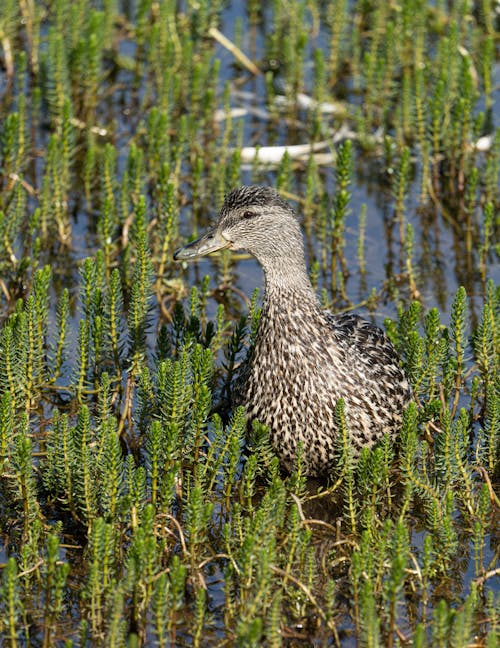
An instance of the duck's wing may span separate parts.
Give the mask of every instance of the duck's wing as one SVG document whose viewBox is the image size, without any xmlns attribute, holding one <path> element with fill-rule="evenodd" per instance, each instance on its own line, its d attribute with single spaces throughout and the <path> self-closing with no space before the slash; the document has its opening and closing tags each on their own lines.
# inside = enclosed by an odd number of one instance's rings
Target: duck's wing
<svg viewBox="0 0 500 648">
<path fill-rule="evenodd" d="M 392 344 L 389 340 L 387 336 L 381 328 L 365 319 L 355 314 L 347 313 L 338 315 L 327 311 L 325 313 L 330 325 L 338 335 L 343 336 L 352 341 L 354 340 L 362 347 L 379 346 L 386 347 L 396 353 Z"/>
<path fill-rule="evenodd" d="M 355 357 L 361 360 L 370 371 L 373 377 L 380 377 L 392 374 L 395 380 L 403 380 L 403 373 L 399 356 L 386 334 L 379 327 L 357 315 L 349 314 L 335 315 L 326 311 L 327 320 L 333 332 L 337 343 L 343 347 L 346 353 L 346 360 Z"/>
</svg>

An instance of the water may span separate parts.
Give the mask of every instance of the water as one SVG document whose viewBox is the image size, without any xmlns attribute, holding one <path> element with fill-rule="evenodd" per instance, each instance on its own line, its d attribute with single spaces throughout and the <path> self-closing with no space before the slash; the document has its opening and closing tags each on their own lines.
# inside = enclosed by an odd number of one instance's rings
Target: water
<svg viewBox="0 0 500 648">
<path fill-rule="evenodd" d="M 357 310 L 381 323 L 385 317 L 395 315 L 394 303 L 384 295 L 384 284 L 405 273 L 404 253 L 399 242 L 398 225 L 395 221 L 395 199 L 389 183 L 396 172 L 395 168 L 385 166 L 380 154 L 366 154 L 355 148 L 353 183 L 350 187 L 352 196 L 346 221 L 345 252 L 349 275 L 345 290 L 352 306 L 366 300 L 372 289 L 383 294 L 374 314 L 362 302 Z M 444 217 L 442 205 L 431 200 L 424 207 L 420 202 L 421 168 L 415 159 L 412 164 L 409 192 L 406 202 L 405 219 L 413 228 L 415 237 L 413 259 L 420 298 L 426 310 L 436 306 L 443 312 L 443 323 L 448 324 L 451 302 L 458 287 L 464 285 L 468 291 L 472 322 L 476 322 L 484 286 L 479 275 L 477 255 L 465 247 L 464 224 L 453 225 Z M 268 111 L 262 77 L 250 78 L 244 86 L 234 84 L 235 77 L 230 68 L 232 58 L 224 48 L 217 46 L 216 50 L 221 59 L 222 69 L 220 91 L 226 81 L 230 81 L 236 97 L 231 98 L 231 107 L 246 109 L 248 114 L 241 117 L 244 146 L 289 145 L 306 142 L 307 112 L 302 112 L 303 123 L 290 128 L 284 114 L 279 122 L 270 124 L 254 116 L 255 110 Z M 240 3 L 230 3 L 223 14 L 221 29 L 231 40 L 234 36 L 234 24 L 238 19 L 242 21 L 242 48 L 246 52 L 253 50 L 255 61 L 262 61 L 261 48 L 268 34 L 259 26 L 251 28 Z M 249 297 L 255 288 L 263 286 L 262 272 L 254 259 L 231 262 L 234 285 Z M 187 283 L 198 282 L 200 275 L 210 274 L 213 288 L 217 286 L 217 260 L 203 259 L 187 269 Z M 276 185 L 276 168 L 261 165 L 256 176 L 250 170 L 243 174 L 242 182 Z M 365 246 L 366 274 L 360 273 L 357 254 L 360 212 L 366 205 L 366 223 Z M 333 164 L 319 165 L 318 173 L 327 196 L 332 202 L 336 189 Z M 312 227 L 305 236 L 310 261 L 320 257 L 321 245 Z M 494 105 L 488 130 L 491 134 L 499 124 L 500 89 L 497 82 L 492 96 Z M 302 198 L 305 193 L 305 172 L 303 163 L 293 174 L 294 189 Z M 215 221 L 220 204 L 213 200 L 200 226 L 196 223 L 196 232 Z M 181 232 L 188 236 L 193 227 L 188 208 L 181 219 Z M 500 265 L 493 261 L 490 265 L 490 276 L 496 284 L 500 278 Z M 352 90 L 341 98 L 352 106 L 359 102 L 359 94 Z M 475 214 L 475 234 L 481 236 L 480 212 Z M 328 287 L 332 276 L 326 274 L 318 287 Z M 315 44 L 321 44 L 327 36 L 320 30 Z M 333 133 L 338 126 L 325 120 L 325 129 L 333 127 Z M 409 299 L 402 277 L 402 297 Z M 307 90 L 312 97 L 314 91 L 312 81 L 308 85 Z M 500 74 L 498 63 L 494 68 L 494 79 Z M 333 96 L 326 95 L 325 101 L 337 99 Z M 284 90 L 278 78 L 275 85 Z M 476 110 L 484 109 L 480 101 Z M 346 308 L 344 302 L 337 307 Z"/>
<path fill-rule="evenodd" d="M 396 212 L 395 181 L 399 156 L 387 162 L 383 142 L 376 129 L 370 130 L 371 147 L 360 143 L 356 110 L 362 107 L 363 95 L 348 71 L 331 92 L 325 92 L 322 102 L 343 101 L 346 117 L 322 116 L 319 139 L 332 138 L 347 123 L 354 142 L 349 211 L 345 221 L 344 252 L 346 263 L 345 294 L 334 288 L 329 257 L 324 268 L 320 264 L 325 250 L 330 254 L 331 236 L 323 244 L 324 228 L 318 221 L 321 209 L 304 214 L 303 201 L 307 194 L 307 160 L 292 162 L 287 179 L 288 189 L 300 199 L 292 202 L 303 224 L 309 265 L 322 300 L 333 310 L 353 309 L 381 325 L 385 317 L 394 318 L 399 304 L 406 306 L 416 296 L 422 301 L 424 311 L 438 306 L 443 324 L 450 322 L 451 305 L 458 286 L 467 287 L 470 330 L 477 322 L 484 298 L 484 282 L 478 263 L 484 227 L 479 207 L 471 219 L 473 246 L 468 248 L 464 220 L 455 219 L 456 196 L 443 193 L 422 203 L 420 199 L 422 177 L 421 156 L 417 142 L 411 141 L 411 157 L 403 226 L 411 225 L 414 233 L 413 265 L 418 293 L 412 296 L 407 275 L 407 255 L 400 239 L 400 225 Z M 220 59 L 216 106 L 222 110 L 225 84 L 229 83 L 229 106 L 245 112 L 235 119 L 230 144 L 234 148 L 240 134 L 243 146 L 272 146 L 304 144 L 311 140 L 312 122 L 308 109 L 290 110 L 280 104 L 268 105 L 265 76 L 255 77 L 235 65 L 235 57 L 218 43 L 213 54 Z M 47 248 L 41 251 L 41 263 L 50 262 L 55 280 L 51 291 L 50 334 L 55 320 L 55 298 L 65 286 L 71 290 L 72 300 L 69 336 L 71 356 L 60 378 L 69 385 L 76 360 L 78 321 L 83 317 L 78 302 L 78 275 L 82 260 L 102 247 L 96 229 L 101 207 L 98 199 L 89 211 L 82 192 L 81 156 L 75 152 L 75 182 L 70 195 L 72 242 L 68 249 Z M 221 300 L 232 318 L 248 311 L 247 300 L 257 286 L 263 295 L 263 272 L 255 260 L 243 254 L 208 257 L 191 264 L 168 263 L 165 280 L 184 286 L 179 292 L 186 304 L 191 285 L 200 286 L 204 275 L 211 277 L 206 316 L 212 320 Z M 146 118 L 142 104 L 148 92 L 147 76 L 137 79 L 133 71 L 121 67 L 117 73 L 109 60 L 104 68 L 116 75 L 102 83 L 105 90 L 113 82 L 117 89 L 100 102 L 98 113 L 98 144 L 111 143 L 117 148 L 117 195 L 132 143 L 140 140 L 140 122 Z M 263 69 L 274 69 L 272 85 L 277 96 L 287 90 L 282 60 L 271 66 L 266 48 L 272 33 L 271 7 L 263 7 L 264 23 L 251 27 L 246 11 L 250 3 L 227 2 L 216 27 L 232 41 L 241 33 L 241 47 Z M 49 523 L 62 519 L 66 541 L 79 547 L 60 550 L 60 558 L 72 564 L 68 609 L 74 607 L 65 622 L 75 628 L 82 615 L 80 591 L 88 580 L 84 533 L 55 502 Z M 443 597 L 459 607 L 476 576 L 471 528 L 457 514 L 455 520 L 459 535 L 456 562 L 433 594 L 436 600 Z M 172 249 L 216 221 L 221 196 L 203 195 L 203 208 L 193 210 L 191 166 L 187 162 L 180 184 L 179 240 L 172 241 Z M 207 609 L 211 616 L 204 638 L 212 645 L 231 636 L 225 624 L 226 605 L 224 583 L 227 558 L 212 561 L 201 573 L 207 584 Z M 341 594 L 337 609 L 343 646 L 354 645 L 348 575 L 349 552 L 339 553 L 346 563 L 330 570 L 332 533 L 328 535 L 323 552 L 322 537 L 315 536 L 318 564 L 327 565 L 321 575 L 337 577 Z M 323 22 L 306 45 L 303 93 L 314 98 L 314 49 L 327 49 L 329 36 Z M 317 194 L 326 201 L 329 215 L 338 189 L 335 174 L 335 163 L 317 156 Z M 236 183 L 277 185 L 283 179 L 277 166 L 245 163 Z M 500 121 L 500 64 L 492 65 L 492 106 L 484 135 L 494 132 Z M 420 561 L 424 536 L 431 531 L 419 528 L 425 515 L 419 511 L 407 523 L 412 554 Z M 154 366 L 154 350 L 161 317 L 154 299 L 148 343 L 149 358 Z M 494 562 L 499 526 L 493 519 L 484 553 L 484 565 Z M 137 50 L 132 33 L 121 32 L 118 53 L 133 60 Z M 361 270 L 358 251 L 361 213 L 366 209 L 364 256 L 365 272 Z M 18 553 L 7 534 L 0 545 L 0 563 Z M 36 132 L 37 146 L 42 149 L 48 144 L 49 124 L 47 120 Z M 419 608 L 408 592 L 409 605 L 401 612 L 405 631 L 415 626 L 408 621 L 411 610 Z M 492 250 L 487 275 L 499 284 L 500 266 Z M 45 163 L 37 160 L 34 176 L 25 176 L 39 190 Z M 155 216 L 154 187 L 147 186 L 148 220 Z M 179 645 L 192 643 L 187 622 L 179 631 Z M 492 577 L 485 582 L 485 591 L 500 592 L 499 577 Z M 181 610 L 189 620 L 194 616 L 192 601 L 187 595 Z M 224 131 L 224 121 L 214 124 L 213 137 L 220 142 Z M 339 510 L 318 514 L 335 525 Z M 221 294 L 222 272 L 229 267 L 229 284 Z M 137 9 L 134 3 L 122 3 L 123 11 L 132 16 Z M 123 533 L 125 554 L 133 531 L 129 527 Z M 226 551 L 218 528 L 213 532 L 220 551 Z M 477 167 L 485 166 L 485 154 L 477 153 Z M 486 108 L 483 97 L 477 102 L 476 113 Z M 328 155 L 338 150 L 340 141 L 323 152 Z M 178 544 L 172 540 L 171 553 L 181 554 Z M 469 395 L 465 389 L 460 402 L 467 407 Z M 51 415 L 52 403 L 45 403 L 47 419 Z M 30 209 L 38 205 L 38 197 L 29 201 Z M 184 11 L 194 3 L 179 3 Z M 378 297 L 374 302 L 369 299 L 373 290 Z M 150 626 L 144 632 L 153 641 Z M 473 364 L 467 349 L 468 369 Z M 156 234 L 153 227 L 150 232 L 152 241 Z M 42 38 L 48 33 L 42 24 Z M 191 110 L 188 104 L 178 112 Z M 79 530 L 70 536 L 73 525 Z M 127 621 L 128 607 L 122 615 Z"/>
</svg>

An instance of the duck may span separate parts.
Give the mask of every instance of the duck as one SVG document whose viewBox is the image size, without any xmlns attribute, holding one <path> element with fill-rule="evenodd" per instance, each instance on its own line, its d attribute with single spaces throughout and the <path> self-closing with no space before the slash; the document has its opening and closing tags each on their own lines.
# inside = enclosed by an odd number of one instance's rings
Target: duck
<svg viewBox="0 0 500 648">
<path fill-rule="evenodd" d="M 394 442 L 401 428 L 403 413 L 412 397 L 412 391 L 395 348 L 381 328 L 353 313 L 335 314 L 322 307 L 311 283 L 307 269 L 303 236 L 298 216 L 290 204 L 271 187 L 251 185 L 238 187 L 227 194 L 214 227 L 196 240 L 174 251 L 174 260 L 192 260 L 223 249 L 245 250 L 259 262 L 264 271 L 264 294 L 257 334 L 233 392 L 233 406 L 243 405 L 248 424 L 256 420 L 268 427 L 270 440 L 285 471 L 293 471 L 299 459 L 303 474 L 312 477 L 326 477 L 338 471 L 340 434 L 337 404 L 343 402 L 350 458 L 356 463 L 364 448 L 371 450 L 386 436 Z"/>
</svg>

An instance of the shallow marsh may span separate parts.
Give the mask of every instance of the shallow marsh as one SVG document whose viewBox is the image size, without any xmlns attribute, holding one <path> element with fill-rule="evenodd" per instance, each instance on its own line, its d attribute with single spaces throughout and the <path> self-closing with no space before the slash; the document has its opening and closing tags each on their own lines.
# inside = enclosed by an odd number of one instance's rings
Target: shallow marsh
<svg viewBox="0 0 500 648">
<path fill-rule="evenodd" d="M 500 111 L 499 15 L 497 2 L 349 2 L 345 0 L 259 3 L 92 0 L 29 2 L 0 2 L 0 637 L 2 646 L 498 646 L 500 629 L 499 233 Z M 311 277 L 325 305 L 337 311 L 354 309 L 384 326 L 400 352 L 418 399 L 407 412 L 398 449 L 384 444 L 354 468 L 344 463 L 328 483 L 307 482 L 300 472 L 283 476 L 260 426 L 247 437 L 242 412 L 236 411 L 225 425 L 213 411 L 258 324 L 260 269 L 248 256 L 225 253 L 187 267 L 172 262 L 173 249 L 209 225 L 229 188 L 249 182 L 273 185 L 296 205 L 304 227 Z"/>
</svg>

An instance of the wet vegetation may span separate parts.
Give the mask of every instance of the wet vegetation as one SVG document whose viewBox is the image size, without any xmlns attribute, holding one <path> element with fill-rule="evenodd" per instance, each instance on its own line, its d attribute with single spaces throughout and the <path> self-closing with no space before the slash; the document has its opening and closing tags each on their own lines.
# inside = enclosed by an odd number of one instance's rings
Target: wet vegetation
<svg viewBox="0 0 500 648">
<path fill-rule="evenodd" d="M 499 646 L 500 629 L 500 502 L 498 218 L 500 157 L 498 5 L 492 0 L 453 2 L 343 0 L 255 3 L 92 0 L 3 0 L 0 4 L 0 640 L 1 646 L 416 646 Z M 407 411 L 397 448 L 385 442 L 352 466 L 347 442 L 340 445 L 338 470 L 323 484 L 304 479 L 300 463 L 292 475 L 283 475 L 261 425 L 247 434 L 242 410 L 226 419 L 215 412 L 258 325 L 260 275 L 248 258 L 224 252 L 189 268 L 172 262 L 175 247 L 205 227 L 229 189 L 244 182 L 271 184 L 296 204 L 304 226 L 312 279 L 325 305 L 339 311 L 355 308 L 384 326 L 400 353 L 417 397 Z M 340 403 L 337 411 L 340 429 L 349 428 Z"/>
</svg>

